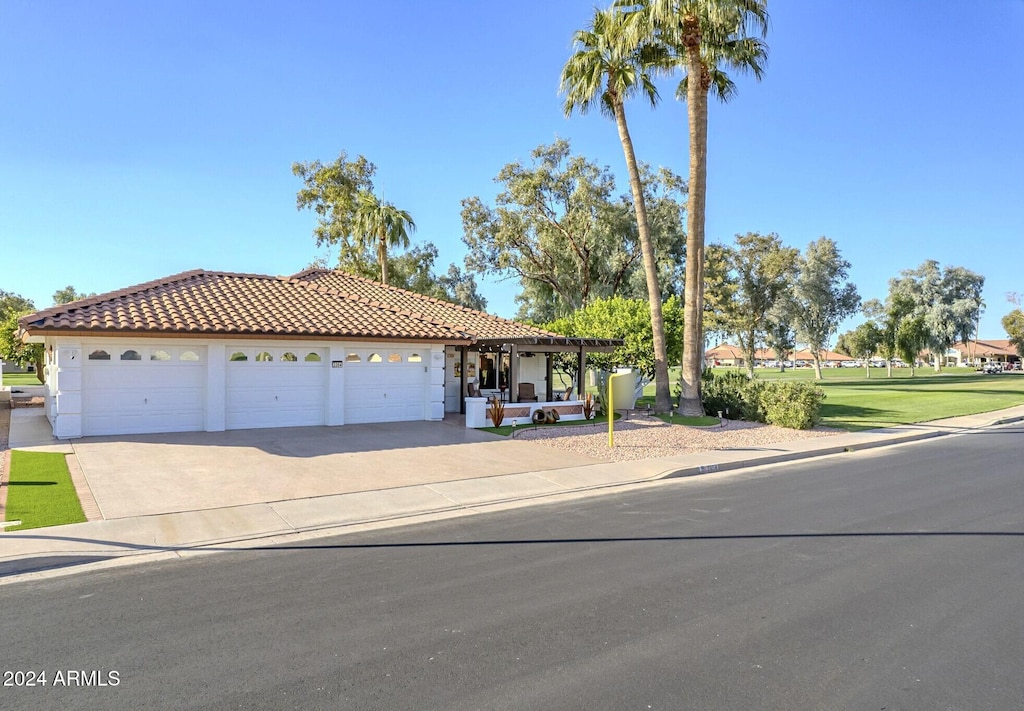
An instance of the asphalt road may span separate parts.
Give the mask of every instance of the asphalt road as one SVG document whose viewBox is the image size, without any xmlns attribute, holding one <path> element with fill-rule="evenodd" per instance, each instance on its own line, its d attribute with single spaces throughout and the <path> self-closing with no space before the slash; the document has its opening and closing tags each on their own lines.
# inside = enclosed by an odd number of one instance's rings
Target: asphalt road
<svg viewBox="0 0 1024 711">
<path fill-rule="evenodd" d="M 737 474 L 680 480 L 619 494 L 316 541 L 296 547 L 227 553 L 0 587 L 0 670 L 47 673 L 47 686 L 0 687 L 0 709 L 588 709 L 837 709 L 1008 710 L 1024 708 L 1024 433 L 1020 426 Z M 68 671 L 82 672 L 87 682 L 68 686 Z"/>
</svg>

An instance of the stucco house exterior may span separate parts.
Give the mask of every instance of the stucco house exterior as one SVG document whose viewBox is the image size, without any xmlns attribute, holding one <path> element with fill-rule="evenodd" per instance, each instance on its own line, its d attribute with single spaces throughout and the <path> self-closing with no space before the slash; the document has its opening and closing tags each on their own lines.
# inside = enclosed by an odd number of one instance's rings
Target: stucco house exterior
<svg viewBox="0 0 1024 711">
<path fill-rule="evenodd" d="M 989 362 L 1020 362 L 1020 357 L 1012 343 L 1007 339 L 986 339 L 967 342 L 958 342 L 953 344 L 947 353 L 946 364 L 959 366 L 976 365 Z"/>
<path fill-rule="evenodd" d="M 207 271 L 198 269 L 40 311 L 20 319 L 23 339 L 44 344 L 46 356 L 46 414 L 57 437 L 326 425 L 444 419 L 445 413 L 465 412 L 470 383 L 485 397 L 492 394 L 516 402 L 519 383 L 532 383 L 541 400 L 556 399 L 549 353 L 570 351 L 579 354 L 582 374 L 587 351 L 609 351 L 620 341 L 567 337 L 338 271 L 311 269 L 287 277 Z"/>
</svg>

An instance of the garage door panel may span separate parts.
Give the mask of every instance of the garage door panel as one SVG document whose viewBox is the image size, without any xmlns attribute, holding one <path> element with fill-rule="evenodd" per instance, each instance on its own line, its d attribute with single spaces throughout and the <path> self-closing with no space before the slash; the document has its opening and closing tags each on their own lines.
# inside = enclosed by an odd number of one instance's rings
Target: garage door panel
<svg viewBox="0 0 1024 711">
<path fill-rule="evenodd" d="M 422 353 L 421 349 L 416 351 L 401 351 L 402 362 L 369 363 L 364 356 L 363 362 L 346 364 L 345 397 L 345 422 L 353 424 L 363 423 L 413 421 L 426 419 L 427 369 L 422 362 L 411 363 L 407 360 L 410 353 Z"/>
<path fill-rule="evenodd" d="M 135 434 L 203 430 L 205 425 L 205 392 L 206 368 L 204 359 L 183 363 L 173 360 L 148 360 L 148 354 L 153 348 L 135 347 L 146 359 L 134 361 L 86 361 L 83 366 L 82 395 L 82 435 Z M 189 347 L 190 352 L 200 352 L 199 347 Z"/>
<path fill-rule="evenodd" d="M 228 429 L 240 429 L 323 425 L 326 420 L 326 364 L 323 351 L 315 349 L 303 349 L 303 353 L 314 352 L 321 356 L 321 361 L 297 361 L 281 360 L 282 349 L 260 349 L 274 356 L 273 361 L 231 361 L 227 363 L 225 424 Z M 229 353 L 242 349 L 229 347 Z"/>
</svg>

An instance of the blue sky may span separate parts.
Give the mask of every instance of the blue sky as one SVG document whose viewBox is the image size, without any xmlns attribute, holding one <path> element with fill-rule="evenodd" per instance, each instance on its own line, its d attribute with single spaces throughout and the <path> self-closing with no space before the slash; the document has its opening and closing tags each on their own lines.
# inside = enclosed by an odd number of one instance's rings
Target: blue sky
<svg viewBox="0 0 1024 711">
<path fill-rule="evenodd" d="M 591 19 L 593 0 L 462 2 L 450 0 L 175 2 L 0 0 L 0 289 L 18 292 L 44 307 L 64 284 L 99 293 L 194 268 L 269 274 L 294 274 L 319 254 L 312 237 L 313 215 L 296 211 L 292 161 L 333 160 L 342 149 L 378 164 L 377 190 L 413 215 L 419 228 L 413 239 L 433 241 L 441 250 L 439 269 L 464 258 L 459 200 L 474 195 L 492 199 L 498 170 L 558 136 L 570 139 L 575 151 L 612 168 L 626 192 L 624 161 L 613 123 L 599 115 L 564 118 L 557 77 L 571 50 L 571 34 Z M 1024 3 L 1019 0 L 827 0 L 771 0 L 770 58 L 764 82 L 740 79 L 737 99 L 710 109 L 708 239 L 723 242 L 746 231 L 777 232 L 785 242 L 802 248 L 822 234 L 837 240 L 864 298 L 885 298 L 887 279 L 930 258 L 971 268 L 987 277 L 982 337 L 1005 337 L 998 320 L 1010 309 L 1004 293 L 1024 290 L 1019 254 L 1024 241 Z M 687 174 L 686 112 L 667 83 L 657 111 L 640 104 L 627 106 L 639 158 Z M 491 312 L 513 316 L 515 283 L 481 282 Z"/>
</svg>

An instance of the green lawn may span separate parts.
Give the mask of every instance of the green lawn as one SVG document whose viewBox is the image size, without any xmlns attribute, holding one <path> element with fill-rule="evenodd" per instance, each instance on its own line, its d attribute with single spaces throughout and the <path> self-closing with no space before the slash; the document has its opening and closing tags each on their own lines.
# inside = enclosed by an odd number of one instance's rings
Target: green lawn
<svg viewBox="0 0 1024 711">
<path fill-rule="evenodd" d="M 22 525 L 4 529 L 10 531 L 82 522 L 86 520 L 66 464 L 65 456 L 61 453 L 39 452 L 28 452 L 15 450 L 11 452 L 10 469 L 5 516 L 7 521 L 21 520 Z"/>
<path fill-rule="evenodd" d="M 823 425 L 854 431 L 981 413 L 1024 404 L 1024 375 L 1014 374 L 985 375 L 966 368 L 949 368 L 936 375 L 931 368 L 918 368 L 913 378 L 907 368 L 893 369 L 893 378 L 886 378 L 886 369 L 872 368 L 870 379 L 866 378 L 864 369 L 823 369 L 823 380 L 816 383 L 827 394 L 822 409 Z M 757 369 L 757 377 L 768 380 L 780 379 L 813 381 L 813 369 L 803 368 L 780 373 L 776 370 Z"/>
<path fill-rule="evenodd" d="M 930 367 L 917 368 L 912 378 L 908 368 L 893 368 L 893 378 L 887 378 L 885 368 L 870 368 L 871 379 L 867 379 L 863 368 L 822 368 L 823 380 L 816 383 L 827 395 L 822 409 L 823 425 L 853 431 L 877 428 L 987 412 L 1024 404 L 1024 374 L 985 375 L 968 368 L 946 368 L 937 376 Z M 775 369 L 757 368 L 756 377 L 768 380 L 800 380 L 815 383 L 813 368 L 787 369 L 784 374 Z M 641 409 L 654 402 L 654 383 L 645 387 L 643 397 L 638 400 L 637 407 Z M 672 393 L 677 393 L 678 367 L 670 370 Z M 738 370 L 734 368 L 714 368 L 715 373 Z"/>
<path fill-rule="evenodd" d="M 39 385 L 41 384 L 35 373 L 7 373 L 2 375 L 3 385 L 7 386 L 30 385 Z"/>
</svg>

